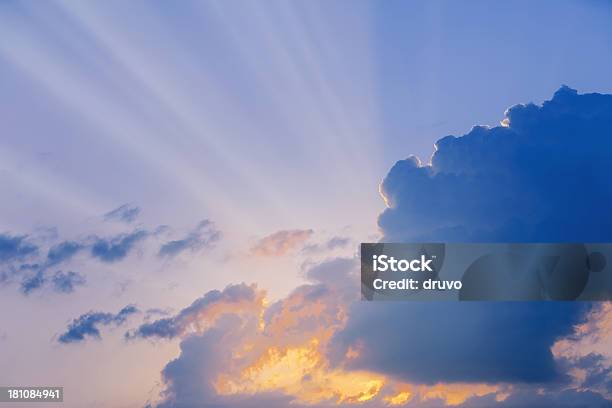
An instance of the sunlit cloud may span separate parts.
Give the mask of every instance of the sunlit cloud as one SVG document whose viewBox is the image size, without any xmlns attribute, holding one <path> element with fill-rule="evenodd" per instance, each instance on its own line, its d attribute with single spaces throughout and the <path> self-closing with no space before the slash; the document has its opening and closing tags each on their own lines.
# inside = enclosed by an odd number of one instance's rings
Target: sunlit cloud
<svg viewBox="0 0 612 408">
<path fill-rule="evenodd" d="M 375 406 L 398 406 L 408 403 L 425 403 L 438 400 L 444 406 L 458 406 L 471 398 L 492 395 L 500 401 L 506 398 L 511 387 L 504 384 L 458 383 L 413 384 L 400 381 L 385 373 L 368 370 L 347 369 L 345 363 L 361 352 L 358 342 L 345 356 L 345 361 L 332 362 L 329 357 L 328 348 L 334 335 L 344 328 L 350 303 L 345 294 L 346 288 L 337 284 L 338 278 L 324 276 L 326 283 L 319 282 L 299 287 L 286 297 L 270 304 L 261 300 L 265 298 L 265 292 L 244 285 L 226 288 L 223 292 L 210 292 L 173 317 L 142 325 L 131 339 L 140 333 L 141 337 L 180 337 L 182 354 L 164 370 L 167 389 L 163 394 L 168 398 L 160 404 L 180 404 L 183 399 L 182 390 L 202 382 L 208 385 L 202 388 L 200 402 L 215 401 L 222 405 L 223 398 L 252 397 L 279 394 L 289 398 L 294 404 L 308 406 L 347 405 L 371 403 Z M 207 367 L 197 367 L 202 351 L 216 355 Z M 344 275 L 348 264 L 331 262 L 336 268 L 327 272 Z M 157 331 L 152 329 L 162 326 L 179 328 L 167 336 L 167 330 Z M 186 373 L 200 372 L 192 378 Z M 238 296 L 228 296 L 234 290 Z M 195 328 L 187 331 L 183 327 Z M 244 302 L 238 299 L 253 300 Z"/>
</svg>

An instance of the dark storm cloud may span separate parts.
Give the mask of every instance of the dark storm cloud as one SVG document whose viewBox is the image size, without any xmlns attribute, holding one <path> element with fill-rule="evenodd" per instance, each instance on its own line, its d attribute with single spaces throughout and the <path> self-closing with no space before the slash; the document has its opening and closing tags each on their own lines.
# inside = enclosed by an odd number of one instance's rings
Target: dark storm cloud
<svg viewBox="0 0 612 408">
<path fill-rule="evenodd" d="M 609 242 L 612 238 L 612 185 L 609 181 L 612 167 L 612 95 L 591 94 L 581 95 L 564 86 L 543 106 L 517 105 L 507 111 L 506 126 L 493 128 L 477 127 L 462 137 L 449 136 L 438 141 L 431 165 L 424 166 L 414 157 L 395 164 L 383 181 L 381 191 L 389 207 L 378 218 L 385 242 L 440 241 L 479 242 Z M 551 382 L 564 380 L 564 375 L 549 350 L 556 339 L 571 333 L 575 324 L 581 322 L 590 305 L 577 303 L 477 303 L 423 304 L 411 303 L 354 304 L 346 328 L 334 339 L 334 354 L 339 357 L 349 346 L 359 342 L 367 352 L 351 363 L 352 367 L 378 370 L 412 381 L 428 383 L 439 381 L 463 381 Z"/>
<path fill-rule="evenodd" d="M 104 326 L 113 325 L 118 326 L 123 324 L 131 314 L 138 313 L 138 309 L 132 305 L 128 305 L 115 314 L 103 312 L 89 312 L 78 317 L 71 322 L 64 333 L 59 336 L 58 341 L 65 344 L 84 341 L 88 337 L 99 339 L 101 338 L 99 326 Z"/>
<path fill-rule="evenodd" d="M 119 261 L 126 257 L 130 251 L 134 248 L 137 243 L 147 237 L 148 233 L 142 230 L 138 230 L 131 233 L 124 234 L 120 234 L 114 237 L 105 239 L 101 238 L 96 238 L 94 243 L 91 248 L 91 255 L 95 258 L 108 263 Z"/>
<path fill-rule="evenodd" d="M 182 239 L 170 241 L 162 245 L 159 251 L 159 256 L 166 257 L 173 257 L 187 250 L 194 252 L 212 246 L 221 239 L 221 232 L 215 228 L 213 223 L 208 220 L 203 220 L 187 235 Z"/>
<path fill-rule="evenodd" d="M 119 207 L 103 215 L 105 220 L 110 220 L 121 221 L 127 223 L 131 223 L 137 218 L 141 211 L 139 207 L 128 204 L 124 204 Z"/>
<path fill-rule="evenodd" d="M 26 241 L 27 236 L 23 235 L 18 236 L 5 233 L 1 233 L 0 236 L 0 262 L 20 261 L 32 255 L 36 254 L 38 250 L 37 246 Z"/>
</svg>

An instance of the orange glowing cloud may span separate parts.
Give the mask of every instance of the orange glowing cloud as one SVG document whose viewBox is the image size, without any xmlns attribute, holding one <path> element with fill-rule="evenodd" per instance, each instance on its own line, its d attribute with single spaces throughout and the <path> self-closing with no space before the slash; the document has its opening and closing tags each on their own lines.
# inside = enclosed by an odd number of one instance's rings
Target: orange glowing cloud
<svg viewBox="0 0 612 408">
<path fill-rule="evenodd" d="M 280 391 L 293 397 L 301 403 L 312 404 L 327 401 L 333 401 L 338 404 L 343 403 L 356 403 L 368 401 L 377 395 L 384 384 L 384 376 L 365 372 L 347 372 L 337 369 L 331 369 L 322 352 L 320 343 L 316 338 L 299 347 L 287 348 L 269 347 L 254 363 L 243 368 L 240 373 L 226 373 L 219 375 L 215 387 L 220 394 L 251 394 L 270 391 Z"/>
<path fill-rule="evenodd" d="M 331 367 L 323 351 L 323 343 L 314 338 L 299 346 L 293 347 L 280 347 L 272 346 L 264 350 L 253 363 L 245 366 L 238 370 L 220 373 L 214 384 L 215 391 L 221 395 L 254 394 L 269 392 L 279 392 L 292 397 L 301 404 L 333 403 L 338 404 L 354 404 L 379 399 L 386 406 L 400 406 L 412 401 L 441 400 L 447 406 L 462 405 L 468 398 L 494 394 L 499 402 L 508 397 L 507 389 L 499 385 L 477 384 L 439 384 L 431 385 L 398 384 L 393 380 L 382 374 L 360 370 L 346 370 L 336 367 Z M 397 392 L 384 396 L 380 393 L 384 387 L 397 388 Z"/>
<path fill-rule="evenodd" d="M 387 404 L 387 405 L 394 406 L 404 405 L 410 401 L 413 397 L 413 394 L 409 391 L 400 391 L 400 392 L 394 395 L 388 396 L 383 399 Z"/>
<path fill-rule="evenodd" d="M 343 367 L 343 363 L 332 365 L 326 354 L 326 349 L 333 335 L 345 325 L 347 313 L 347 306 L 332 288 L 320 285 L 303 285 L 285 298 L 271 305 L 262 303 L 264 325 L 242 337 L 237 345 L 233 345 L 232 361 L 227 361 L 220 372 L 216 373 L 212 385 L 216 393 L 222 396 L 253 395 L 272 392 L 290 396 L 294 401 L 304 405 L 325 404 L 355 404 L 378 401 L 381 405 L 400 406 L 415 401 L 441 400 L 447 406 L 459 405 L 471 397 L 499 393 L 500 398 L 506 398 L 501 394 L 508 389 L 501 386 L 484 384 L 445 384 L 425 385 L 400 383 L 384 374 L 363 370 L 349 370 Z M 358 341 L 346 353 L 345 360 L 349 361 L 364 351 Z M 253 318 L 262 312 L 250 308 Z"/>
<path fill-rule="evenodd" d="M 439 400 L 445 406 L 460 405 L 470 398 L 494 394 L 496 400 L 501 401 L 508 397 L 510 387 L 503 385 L 458 383 L 426 385 L 401 382 L 383 373 L 360 369 L 349 369 L 347 364 L 366 352 L 358 340 L 342 353 L 341 361 L 330 361 L 328 350 L 332 337 L 346 326 L 349 304 L 340 288 L 320 283 L 300 286 L 280 301 L 268 304 L 265 299 L 265 293 L 254 286 L 241 286 L 231 291 L 227 289 L 212 296 L 205 296 L 175 316 L 180 338 L 207 330 L 221 320 L 220 316 L 231 314 L 236 322 L 229 327 L 216 325 L 217 332 L 222 331 L 222 340 L 214 343 L 215 362 L 214 371 L 208 372 L 205 381 L 217 398 L 241 398 L 275 394 L 289 397 L 291 401 L 303 405 L 339 404 L 346 405 L 368 403 L 368 406 L 402 406 L 408 404 Z"/>
</svg>

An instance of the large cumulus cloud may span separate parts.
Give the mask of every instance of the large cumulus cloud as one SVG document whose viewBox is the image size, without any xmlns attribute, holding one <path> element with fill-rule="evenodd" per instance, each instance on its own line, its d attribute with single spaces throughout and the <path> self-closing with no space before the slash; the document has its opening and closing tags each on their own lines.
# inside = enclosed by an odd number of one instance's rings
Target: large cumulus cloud
<svg viewBox="0 0 612 408">
<path fill-rule="evenodd" d="M 449 312 L 456 304 L 395 305 L 394 322 L 404 322 L 392 330 L 380 319 L 389 317 L 384 311 L 390 304 L 369 304 L 370 315 L 358 316 L 363 326 L 352 332 L 350 322 L 355 322 L 355 316 L 349 317 L 349 328 L 345 329 L 348 305 L 355 301 L 358 287 L 345 284 L 357 278 L 358 262 L 350 259 L 332 259 L 310 267 L 305 274 L 312 283 L 298 287 L 286 297 L 270 305 L 246 303 L 236 308 L 236 300 L 252 298 L 248 285 L 237 285 L 205 295 L 170 320 L 177 321 L 188 311 L 205 310 L 217 304 L 219 313 L 192 313 L 191 325 L 199 330 L 175 330 L 173 335 L 181 339 L 179 356 L 167 364 L 162 373 L 165 386 L 161 401 L 150 405 L 158 407 L 307 407 L 358 406 L 370 408 L 384 406 L 437 407 L 450 405 L 464 408 L 493 406 L 523 408 L 551 406 L 579 407 L 611 405 L 602 395 L 589 389 L 572 389 L 567 377 L 554 381 L 542 375 L 555 372 L 551 367 L 555 365 L 549 342 L 550 338 L 571 335 L 574 331 L 564 320 L 574 320 L 581 313 L 566 302 L 564 310 L 570 316 L 563 316 L 553 303 L 542 303 L 548 307 L 534 310 L 529 303 L 518 304 L 520 312 L 515 309 L 499 310 L 497 316 L 487 313 L 485 303 L 472 303 L 469 312 L 474 315 L 466 320 L 465 309 L 457 315 Z M 359 340 L 334 363 L 326 357 L 325 351 L 333 334 Z M 462 354 L 455 360 L 453 342 L 468 344 L 474 365 Z M 607 374 L 600 359 L 592 359 L 594 363 L 584 360 L 579 362 L 597 375 Z M 431 321 L 428 331 L 416 331 L 409 323 L 420 324 L 421 316 L 428 314 L 439 318 Z M 424 370 L 424 376 L 407 379 L 400 370 L 405 365 Z M 443 361 L 457 366 L 444 366 L 449 374 L 431 381 L 431 371 L 439 370 Z M 497 330 L 510 336 L 502 342 L 485 342 Z M 369 349 L 366 341 L 372 339 L 383 353 Z M 393 352 L 385 356 L 386 365 L 377 365 L 376 361 L 389 349 Z M 408 343 L 399 331 L 413 331 Z M 530 371 L 534 384 L 522 384 Z M 413 363 L 407 358 L 404 349 L 411 348 Z M 168 337 L 162 332 L 139 337 Z M 428 368 L 423 362 L 428 359 L 437 365 Z M 359 360 L 362 355 L 372 355 L 372 360 Z M 453 336 L 449 335 L 448 327 L 454 327 Z M 488 378 L 487 382 L 475 382 L 482 377 Z M 366 362 L 360 368 L 354 361 Z M 235 290 L 235 297 L 224 294 Z M 533 344 L 529 346 L 524 338 L 529 338 Z M 601 321 L 600 315 L 590 321 Z"/>
<path fill-rule="evenodd" d="M 596 242 L 609 240 L 612 229 L 612 185 L 609 181 L 612 170 L 612 95 L 596 94 L 582 94 L 563 86 L 552 98 L 541 106 L 531 104 L 515 106 L 507 110 L 503 126 L 491 128 L 478 126 L 462 137 L 447 136 L 438 141 L 430 164 L 423 166 L 415 156 L 397 162 L 383 181 L 380 191 L 389 207 L 379 216 L 379 225 L 387 241 L 437 240 L 442 241 L 489 241 Z"/>
<path fill-rule="evenodd" d="M 358 390 L 345 389 L 346 398 L 353 397 L 369 387 L 361 377 L 328 370 L 322 350 L 333 333 L 339 329 L 346 316 L 346 305 L 358 296 L 357 285 L 347 290 L 347 286 L 335 284 L 351 277 L 357 283 L 355 272 L 358 264 L 355 259 L 335 259 L 310 267 L 306 274 L 313 283 L 300 286 L 287 296 L 269 305 L 264 301 L 264 292 L 252 285 L 230 285 L 222 291 L 211 291 L 172 317 L 145 324 L 129 334 L 130 338 L 141 337 L 180 338 L 181 354 L 164 368 L 162 374 L 166 387 L 162 400 L 156 407 L 193 407 L 206 406 L 229 407 L 274 407 L 301 406 L 300 402 L 318 402 L 338 400 L 341 391 L 335 382 L 342 380 L 344 384 L 354 383 Z"/>
<path fill-rule="evenodd" d="M 612 164 L 612 95 L 591 94 L 581 95 L 565 86 L 540 107 L 532 104 L 514 106 L 507 111 L 503 125 L 495 128 L 477 127 L 462 137 L 447 136 L 438 142 L 430 164 L 423 165 L 413 157 L 398 162 L 384 179 L 380 189 L 388 207 L 378 218 L 386 242 L 435 241 L 483 242 L 603 242 L 612 240 L 612 186 L 609 182 Z M 439 381 L 473 381 L 533 383 L 563 382 L 567 378 L 549 350 L 558 339 L 572 332 L 574 326 L 582 322 L 591 305 L 575 303 L 516 303 L 432 304 L 402 303 L 398 304 L 355 304 L 346 328 L 335 337 L 334 352 L 340 355 L 353 344 L 360 344 L 367 352 L 352 362 L 353 367 L 389 372 L 402 379 L 427 383 Z"/>
</svg>

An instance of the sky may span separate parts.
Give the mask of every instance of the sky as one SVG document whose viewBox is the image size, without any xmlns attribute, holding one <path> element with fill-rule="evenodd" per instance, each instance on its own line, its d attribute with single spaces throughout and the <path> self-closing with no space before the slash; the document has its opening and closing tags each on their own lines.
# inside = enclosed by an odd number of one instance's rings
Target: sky
<svg viewBox="0 0 612 408">
<path fill-rule="evenodd" d="M 447 1 L 231 1 L 131 2 L 5 1 L 0 8 L 0 385 L 64 385 L 66 407 L 194 407 L 459 406 L 466 407 L 612 406 L 612 310 L 608 304 L 478 304 L 458 305 L 371 304 L 359 302 L 357 249 L 360 242 L 392 241 L 523 242 L 610 242 L 612 192 L 609 184 L 612 124 L 612 5 L 602 0 L 529 2 Z"/>
</svg>

